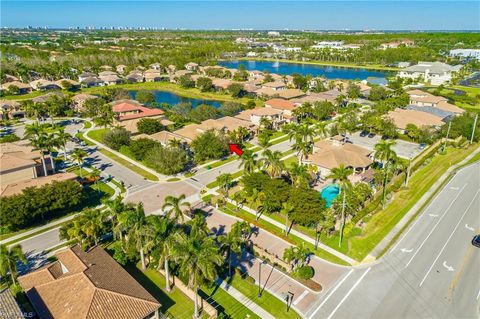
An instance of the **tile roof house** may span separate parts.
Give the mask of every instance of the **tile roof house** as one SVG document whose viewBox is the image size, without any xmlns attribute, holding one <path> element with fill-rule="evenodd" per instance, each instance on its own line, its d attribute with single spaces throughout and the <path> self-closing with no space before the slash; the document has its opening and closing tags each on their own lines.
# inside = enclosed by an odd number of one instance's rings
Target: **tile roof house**
<svg viewBox="0 0 480 319">
<path fill-rule="evenodd" d="M 133 83 L 144 82 L 145 80 L 145 78 L 142 72 L 137 70 L 133 70 L 125 77 L 127 81 Z"/>
<path fill-rule="evenodd" d="M 119 74 L 123 74 L 125 71 L 127 67 L 126 65 L 120 64 L 122 65 L 117 65 L 115 69 L 116 69 L 116 70 Z"/>
<path fill-rule="evenodd" d="M 444 111 L 456 114 L 461 114 L 466 111 L 455 105 L 448 103 L 448 99 L 444 97 L 434 95 L 427 92 L 420 90 L 416 89 L 414 90 L 406 91 L 410 98 L 409 104 L 419 107 L 431 107 L 440 109 Z"/>
<path fill-rule="evenodd" d="M 437 127 L 441 126 L 445 124 L 440 117 L 424 112 L 415 110 L 401 109 L 398 108 L 393 111 L 388 112 L 387 117 L 391 118 L 397 128 L 404 131 L 408 124 L 413 124 L 418 127 L 429 126 Z"/>
<path fill-rule="evenodd" d="M 155 69 L 149 69 L 144 72 L 144 76 L 145 82 L 156 82 L 160 81 L 164 79 L 168 80 L 168 75 L 162 75 L 160 71 Z"/>
<path fill-rule="evenodd" d="M 81 112 L 86 101 L 96 99 L 99 97 L 94 95 L 84 93 L 80 93 L 75 95 L 74 95 L 71 99 L 73 103 L 73 106 L 76 112 Z"/>
<path fill-rule="evenodd" d="M 242 120 L 249 121 L 257 126 L 260 126 L 261 120 L 263 117 L 273 122 L 274 127 L 277 127 L 285 122 L 284 116 L 283 115 L 283 111 L 273 108 L 265 107 L 256 108 L 245 110 L 236 115 L 235 117 Z"/>
<path fill-rule="evenodd" d="M 199 67 L 199 64 L 192 62 L 188 62 L 190 63 L 185 64 L 185 69 L 191 71 L 197 71 Z"/>
<path fill-rule="evenodd" d="M 105 318 L 131 319 L 158 318 L 160 305 L 156 299 L 139 284 L 136 280 L 99 246 L 94 247 L 86 252 L 78 245 L 56 252 L 57 260 L 39 269 L 18 278 L 19 282 L 36 311 L 40 319 L 49 318 L 61 319 L 82 318 Z"/>
<path fill-rule="evenodd" d="M 319 169 L 321 176 L 325 177 L 329 175 L 332 169 L 342 164 L 346 166 L 354 169 L 356 173 L 364 172 L 373 162 L 371 158 L 372 151 L 354 144 L 344 143 L 342 139 L 333 137 L 333 138 L 317 141 L 314 145 L 314 153 L 304 160 L 305 162 L 316 165 Z"/>
<path fill-rule="evenodd" d="M 6 288 L 2 291 L 0 291 L 0 317 L 7 319 L 24 319 L 25 317 L 19 306 L 16 301 L 11 292 L 9 288 Z"/>
<path fill-rule="evenodd" d="M 59 86 L 59 87 L 63 89 L 67 89 L 67 86 L 65 86 L 65 82 L 69 83 L 71 85 L 71 89 L 79 89 L 81 85 L 80 84 L 79 82 L 69 79 L 61 79 L 54 82 Z"/>
<path fill-rule="evenodd" d="M 32 89 L 33 88 L 29 85 L 19 81 L 10 81 L 12 82 L 8 82 L 4 83 L 0 86 L 2 90 L 7 90 L 7 91 L 14 87 L 18 88 L 18 94 L 24 94 L 29 93 Z"/>
<path fill-rule="evenodd" d="M 409 78 L 416 79 L 423 78 L 424 82 L 429 82 L 433 85 L 440 85 L 451 80 L 452 78 L 452 73 L 458 72 L 462 66 L 460 65 L 456 66 L 452 66 L 441 62 L 418 62 L 417 65 L 410 66 L 403 69 L 399 72 L 398 76 L 402 78 Z"/>
<path fill-rule="evenodd" d="M 265 83 L 261 86 L 264 88 L 269 88 L 274 90 L 277 91 L 283 90 L 287 88 L 287 86 L 284 82 L 278 81 L 274 81 L 276 82 L 271 82 Z"/>
<path fill-rule="evenodd" d="M 119 84 L 123 82 L 123 79 L 118 76 L 119 75 L 114 72 L 110 71 L 99 72 L 99 79 L 105 83 L 107 85 L 114 85 Z"/>
<path fill-rule="evenodd" d="M 50 90 L 59 89 L 61 88 L 57 83 L 43 79 L 38 79 L 40 80 L 36 80 L 29 83 L 32 88 L 36 90 Z"/>
<path fill-rule="evenodd" d="M 23 111 L 21 105 L 18 101 L 10 100 L 0 100 L 0 119 L 11 118 L 23 118 L 25 115 L 25 111 Z"/>
<path fill-rule="evenodd" d="M 272 108 L 277 110 L 281 110 L 283 113 L 283 117 L 288 120 L 292 120 L 293 118 L 293 111 L 297 106 L 296 104 L 289 100 L 287 100 L 279 98 L 275 98 L 273 99 L 267 100 L 265 103 L 265 107 L 268 108 Z"/>
<path fill-rule="evenodd" d="M 278 91 L 278 96 L 281 98 L 289 100 L 290 99 L 298 98 L 302 97 L 306 95 L 302 90 L 296 89 L 284 89 L 286 90 L 282 90 Z"/>
<path fill-rule="evenodd" d="M 138 132 L 137 125 L 138 121 L 144 118 L 162 119 L 164 113 L 161 109 L 155 108 L 148 108 L 144 106 L 140 103 L 136 101 L 132 100 L 120 100 L 111 103 L 113 112 L 115 113 L 115 122 L 119 125 L 134 133 Z"/>
<path fill-rule="evenodd" d="M 85 87 L 91 87 L 104 86 L 105 84 L 105 82 L 95 76 L 91 76 L 91 77 L 82 78 L 81 81 L 79 76 L 79 80 L 80 80 L 82 86 Z"/>
</svg>

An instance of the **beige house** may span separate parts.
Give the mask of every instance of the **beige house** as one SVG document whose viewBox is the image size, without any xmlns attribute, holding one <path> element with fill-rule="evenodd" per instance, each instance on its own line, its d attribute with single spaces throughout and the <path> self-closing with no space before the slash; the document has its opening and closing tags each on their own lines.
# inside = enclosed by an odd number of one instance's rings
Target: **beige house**
<svg viewBox="0 0 480 319">
<path fill-rule="evenodd" d="M 287 88 L 287 86 L 284 82 L 278 81 L 274 81 L 276 82 L 271 82 L 265 83 L 261 86 L 264 88 L 268 88 L 274 90 L 274 91 L 278 91 L 283 90 Z"/>
<path fill-rule="evenodd" d="M 162 80 L 165 76 L 162 76 L 159 70 L 151 69 L 149 69 L 145 71 L 143 75 L 145 80 L 145 82 L 157 82 Z M 167 77 L 168 79 L 168 76 Z"/>
<path fill-rule="evenodd" d="M 1 89 L 5 91 L 9 91 L 13 89 L 13 87 L 19 88 L 18 89 L 18 94 L 24 94 L 28 93 L 32 91 L 32 87 L 29 85 L 19 81 L 10 81 L 12 82 L 7 82 L 2 84 L 0 87 Z"/>
<path fill-rule="evenodd" d="M 108 254 L 101 247 L 96 246 L 85 252 L 79 244 L 60 251 L 55 254 L 57 260 L 23 276 L 19 277 L 18 280 L 40 319 L 50 318 L 61 319 L 84 318 L 105 318 L 132 319 L 159 318 L 160 303 Z"/>
<path fill-rule="evenodd" d="M 398 108 L 393 111 L 387 112 L 389 113 L 385 116 L 391 119 L 395 125 L 400 131 L 405 131 L 407 124 L 413 124 L 419 127 L 427 126 L 432 127 L 439 127 L 445 124 L 440 117 L 430 114 L 430 113 L 414 110 L 400 109 Z"/>
<path fill-rule="evenodd" d="M 266 107 L 260 107 L 262 108 L 257 108 L 245 110 L 241 112 L 234 117 L 245 121 L 249 121 L 255 125 L 260 126 L 262 118 L 266 118 L 272 122 L 274 127 L 277 127 L 284 123 L 285 121 L 282 110 Z"/>
<path fill-rule="evenodd" d="M 314 153 L 302 161 L 317 166 L 321 176 L 325 178 L 329 175 L 332 169 L 338 167 L 342 164 L 348 168 L 353 168 L 356 174 L 360 174 L 365 172 L 373 162 L 371 158 L 372 154 L 372 151 L 362 147 L 352 144 L 343 142 L 343 137 L 337 136 L 329 139 L 321 140 L 314 144 Z"/>
<path fill-rule="evenodd" d="M 81 112 L 83 109 L 85 102 L 89 100 L 96 99 L 99 97 L 94 95 L 84 93 L 80 93 L 73 96 L 72 99 L 74 110 L 77 112 Z"/>
<path fill-rule="evenodd" d="M 199 64 L 192 62 L 188 62 L 190 63 L 185 64 L 185 69 L 191 71 L 197 71 L 199 67 Z"/>
<path fill-rule="evenodd" d="M 62 89 L 67 89 L 67 87 L 65 84 L 65 83 L 69 83 L 71 87 L 71 89 L 79 89 L 81 86 L 79 82 L 69 79 L 61 79 L 54 82 Z"/>
<path fill-rule="evenodd" d="M 121 100 L 112 102 L 112 109 L 115 114 L 115 124 L 123 127 L 129 131 L 133 133 L 138 132 L 137 125 L 140 120 L 144 118 L 150 118 L 159 120 L 163 119 L 164 112 L 157 108 L 148 108 L 144 106 L 140 103 L 136 101 L 130 100 Z"/>
<path fill-rule="evenodd" d="M 60 86 L 54 82 L 43 79 L 38 79 L 40 80 L 36 80 L 29 83 L 31 87 L 35 90 L 47 90 L 60 89 Z"/>
<path fill-rule="evenodd" d="M 286 120 L 291 121 L 294 117 L 293 113 L 292 113 L 297 106 L 292 101 L 279 98 L 276 98 L 268 100 L 264 103 L 266 108 L 271 108 L 282 111 L 283 112 L 283 116 Z"/>
<path fill-rule="evenodd" d="M 10 100 L 0 100 L 0 119 L 2 120 L 8 118 L 8 119 L 15 118 L 22 118 L 25 116 L 25 112 L 23 111 L 20 103 L 16 101 Z"/>
<path fill-rule="evenodd" d="M 444 97 L 434 95 L 427 92 L 420 90 L 416 89 L 414 90 L 406 91 L 410 98 L 409 104 L 420 107 L 432 107 L 440 109 L 444 111 L 453 113 L 457 114 L 461 114 L 466 111 L 452 104 L 448 103 L 448 99 Z"/>
</svg>

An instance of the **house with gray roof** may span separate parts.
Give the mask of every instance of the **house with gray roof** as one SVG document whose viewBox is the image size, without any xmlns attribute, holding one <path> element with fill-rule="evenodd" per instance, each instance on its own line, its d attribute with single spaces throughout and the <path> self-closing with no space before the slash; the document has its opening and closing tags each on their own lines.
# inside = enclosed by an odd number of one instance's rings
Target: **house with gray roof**
<svg viewBox="0 0 480 319">
<path fill-rule="evenodd" d="M 409 78 L 417 80 L 423 80 L 424 82 L 428 82 L 433 85 L 440 85 L 446 83 L 452 79 L 452 74 L 459 71 L 462 67 L 461 65 L 453 66 L 440 62 L 419 62 L 418 64 L 404 68 L 399 72 L 398 76 L 402 78 Z"/>
</svg>

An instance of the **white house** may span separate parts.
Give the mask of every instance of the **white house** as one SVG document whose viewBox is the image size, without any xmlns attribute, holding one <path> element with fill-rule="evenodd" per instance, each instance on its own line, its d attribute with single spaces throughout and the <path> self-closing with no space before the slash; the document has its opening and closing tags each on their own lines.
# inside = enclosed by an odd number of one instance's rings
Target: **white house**
<svg viewBox="0 0 480 319">
<path fill-rule="evenodd" d="M 398 76 L 402 78 L 409 78 L 418 80 L 422 80 L 430 83 L 433 85 L 440 85 L 451 80 L 452 78 L 452 73 L 458 72 L 461 69 L 462 65 L 453 66 L 440 62 L 419 62 L 418 64 L 403 69 L 399 72 Z"/>
<path fill-rule="evenodd" d="M 480 49 L 455 49 L 449 51 L 449 55 L 452 57 L 467 58 L 471 58 L 475 59 L 480 60 Z"/>
</svg>

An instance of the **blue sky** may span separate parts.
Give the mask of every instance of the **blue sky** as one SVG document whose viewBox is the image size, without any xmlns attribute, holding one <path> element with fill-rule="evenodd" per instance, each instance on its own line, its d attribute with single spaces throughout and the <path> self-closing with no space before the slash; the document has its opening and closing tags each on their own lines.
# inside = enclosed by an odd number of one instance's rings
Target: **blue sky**
<svg viewBox="0 0 480 319">
<path fill-rule="evenodd" d="M 41 1 L 1 0 L 1 27 L 47 26 L 53 28 L 96 26 L 108 26 L 157 27 L 199 29 L 232 29 L 241 28 L 264 29 L 338 29 L 425 30 L 480 30 L 480 1 L 339 1 L 199 1 L 71 1 Z"/>
</svg>

